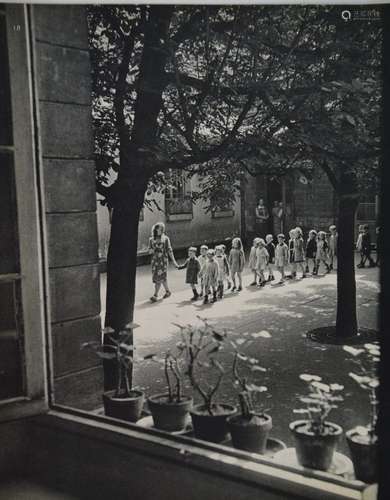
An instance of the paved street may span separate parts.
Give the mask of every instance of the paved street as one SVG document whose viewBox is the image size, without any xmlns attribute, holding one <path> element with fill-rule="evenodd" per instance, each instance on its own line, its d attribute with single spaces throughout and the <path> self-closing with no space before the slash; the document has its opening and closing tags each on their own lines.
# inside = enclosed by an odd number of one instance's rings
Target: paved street
<svg viewBox="0 0 390 500">
<path fill-rule="evenodd" d="M 287 423 L 297 418 L 291 411 L 297 407 L 296 396 L 304 392 L 305 384 L 299 380 L 299 373 L 321 374 L 325 382 L 335 382 L 345 385 L 345 402 L 331 414 L 331 419 L 348 429 L 355 425 L 365 423 L 368 413 L 367 402 L 357 385 L 348 377 L 348 373 L 353 367 L 346 359 L 345 353 L 340 346 L 319 344 L 307 339 L 306 332 L 312 328 L 335 324 L 336 273 L 294 281 L 287 281 L 285 285 L 268 285 L 262 289 L 248 286 L 252 276 L 245 275 L 243 292 L 238 293 L 226 292 L 225 298 L 215 304 L 203 305 L 201 300 L 190 302 L 191 293 L 184 284 L 184 272 L 172 270 L 169 276 L 173 295 L 152 305 L 148 299 L 152 290 L 148 266 L 138 268 L 137 302 L 135 320 L 140 326 L 134 333 L 136 347 L 139 355 L 162 352 L 169 347 L 173 347 L 179 338 L 177 329 L 172 323 L 186 324 L 198 321 L 197 315 L 206 318 L 219 327 L 225 327 L 232 331 L 231 338 L 266 330 L 272 335 L 271 339 L 258 338 L 248 348 L 246 352 L 259 360 L 261 365 L 268 369 L 267 373 L 258 375 L 256 381 L 269 387 L 264 397 L 264 403 L 273 418 L 273 435 L 292 445 Z M 358 269 L 356 273 L 358 290 L 358 310 L 360 326 L 370 328 L 377 328 L 377 302 L 379 289 L 377 269 Z M 148 394 L 164 391 L 164 382 L 160 367 L 152 362 L 135 366 L 135 384 L 145 389 Z M 236 393 L 227 376 L 218 397 L 226 402 L 235 402 Z M 230 362 L 231 354 L 225 353 L 221 360 Z M 343 440 L 339 449 L 346 451 L 346 445 Z"/>
</svg>

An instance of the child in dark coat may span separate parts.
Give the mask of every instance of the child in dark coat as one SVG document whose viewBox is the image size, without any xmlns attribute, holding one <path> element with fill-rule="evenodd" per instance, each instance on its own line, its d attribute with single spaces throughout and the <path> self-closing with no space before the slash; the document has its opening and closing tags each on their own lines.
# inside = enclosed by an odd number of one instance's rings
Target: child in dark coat
<svg viewBox="0 0 390 500">
<path fill-rule="evenodd" d="M 369 228 L 368 224 L 363 226 L 363 231 L 361 239 L 361 261 L 358 265 L 357 267 L 361 268 L 365 267 L 365 264 L 368 259 L 369 262 L 369 267 L 375 267 L 375 263 L 373 260 L 371 256 L 371 238 L 369 232 Z"/>
<path fill-rule="evenodd" d="M 317 274 L 316 266 L 317 244 L 317 231 L 313 229 L 309 231 L 309 236 L 306 245 L 306 273 L 310 272 L 309 264 L 312 264 L 312 274 L 315 275 Z"/>
<path fill-rule="evenodd" d="M 268 234 L 267 236 L 266 234 L 266 248 L 268 252 L 269 256 L 268 267 L 268 277 L 267 281 L 272 281 L 275 279 L 274 276 L 273 271 L 275 259 L 275 246 L 273 242 L 274 238 L 272 234 Z"/>
<path fill-rule="evenodd" d="M 190 285 L 193 292 L 193 297 L 190 299 L 193 301 L 198 299 L 199 295 L 196 286 L 198 283 L 198 276 L 201 267 L 199 262 L 196 256 L 197 251 L 196 247 L 190 247 L 188 251 L 188 257 L 184 263 L 184 264 L 178 266 L 178 269 L 182 269 L 186 268 L 186 283 Z"/>
</svg>

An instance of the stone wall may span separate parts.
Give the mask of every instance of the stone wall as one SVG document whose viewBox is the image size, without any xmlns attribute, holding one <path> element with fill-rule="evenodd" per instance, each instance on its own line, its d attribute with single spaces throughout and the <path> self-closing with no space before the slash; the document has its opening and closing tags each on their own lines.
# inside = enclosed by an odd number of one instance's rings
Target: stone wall
<svg viewBox="0 0 390 500">
<path fill-rule="evenodd" d="M 100 306 L 95 184 L 91 114 L 91 84 L 85 7 L 77 6 L 33 6 L 32 14 L 33 44 L 33 57 L 37 95 L 37 114 L 45 199 L 47 258 L 49 270 L 53 389 L 54 403 L 88 409 L 100 404 L 100 394 L 103 383 L 100 362 L 93 354 L 80 350 L 81 342 L 100 339 Z"/>
</svg>

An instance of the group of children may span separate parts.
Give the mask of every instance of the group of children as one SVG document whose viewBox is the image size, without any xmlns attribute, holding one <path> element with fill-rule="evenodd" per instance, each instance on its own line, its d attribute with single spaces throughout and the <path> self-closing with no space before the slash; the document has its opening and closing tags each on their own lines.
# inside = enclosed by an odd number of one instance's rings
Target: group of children
<svg viewBox="0 0 390 500">
<path fill-rule="evenodd" d="M 204 297 L 204 303 L 209 303 L 209 295 L 214 303 L 219 298 L 223 298 L 226 281 L 227 289 L 232 288 L 232 291 L 242 291 L 242 273 L 245 263 L 245 256 L 242 243 L 240 238 L 234 238 L 232 242 L 232 248 L 228 256 L 226 254 L 226 246 L 222 244 L 215 247 L 215 249 L 209 249 L 207 245 L 200 246 L 200 254 L 197 258 L 197 247 L 190 247 L 188 251 L 188 257 L 182 265 L 176 266 L 180 269 L 186 268 L 186 283 L 190 285 L 193 292 L 193 296 L 191 300 L 196 300 L 200 297 Z M 201 287 L 199 294 L 197 288 L 199 279 Z"/>
<path fill-rule="evenodd" d="M 338 235 L 336 226 L 332 224 L 329 228 L 329 238 L 325 231 L 310 230 L 306 243 L 303 238 L 303 231 L 299 226 L 289 231 L 289 242 L 285 243 L 285 235 L 278 234 L 275 243 L 273 234 L 268 234 L 265 239 L 257 237 L 253 241 L 253 245 L 250 251 L 248 265 L 253 273 L 253 280 L 251 285 L 262 287 L 268 282 L 275 280 L 274 269 L 280 273 L 280 284 L 284 283 L 285 278 L 297 279 L 297 272 L 301 272 L 301 278 L 305 278 L 308 274 L 317 275 L 322 264 L 326 273 L 330 272 L 333 268 L 337 254 L 337 243 Z M 186 268 L 186 282 L 191 286 L 193 293 L 192 301 L 202 296 L 205 304 L 209 302 L 210 295 L 212 303 L 223 297 L 225 287 L 234 291 L 242 291 L 242 274 L 245 264 L 245 256 L 242 243 L 240 238 L 233 238 L 232 243 L 232 248 L 227 256 L 225 245 L 219 245 L 210 250 L 205 244 L 200 247 L 200 254 L 197 258 L 197 247 L 190 247 L 188 251 L 188 257 L 184 263 L 176 268 L 181 269 Z M 370 245 L 368 230 L 368 226 L 363 226 L 361 235 L 360 248 L 363 263 L 369 257 L 370 267 L 372 261 L 368 249 Z M 200 292 L 197 291 L 198 279 L 200 283 Z M 286 276 L 286 271 L 289 266 L 290 274 Z"/>
</svg>

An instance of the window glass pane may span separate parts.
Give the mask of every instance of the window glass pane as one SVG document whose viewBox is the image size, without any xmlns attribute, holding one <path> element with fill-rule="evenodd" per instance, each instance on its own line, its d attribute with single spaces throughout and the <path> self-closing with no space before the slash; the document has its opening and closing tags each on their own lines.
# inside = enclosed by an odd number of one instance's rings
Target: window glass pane
<svg viewBox="0 0 390 500">
<path fill-rule="evenodd" d="M 13 155 L 9 152 L 0 152 L 0 245 L 0 274 L 11 273 L 15 273 L 19 272 L 19 259 L 17 229 L 16 207 L 15 192 L 15 185 L 13 167 Z"/>
<path fill-rule="evenodd" d="M 23 395 L 24 391 L 23 384 L 22 351 L 21 324 L 21 316 L 20 287 L 18 282 L 12 282 L 0 283 L 0 399 L 6 399 Z"/>
<path fill-rule="evenodd" d="M 0 145 L 13 145 L 12 131 L 11 106 L 9 76 L 8 51 L 6 33 L 6 21 L 4 16 L 0 16 Z"/>
</svg>

